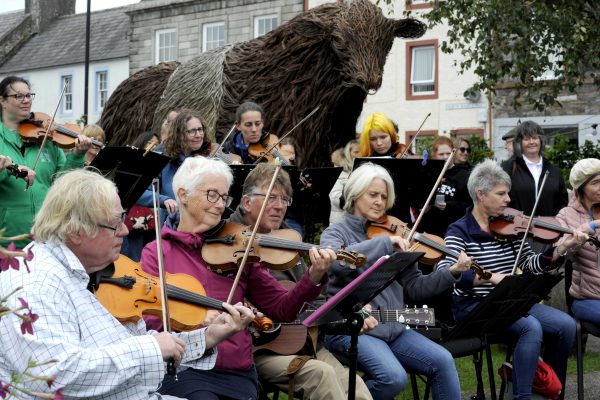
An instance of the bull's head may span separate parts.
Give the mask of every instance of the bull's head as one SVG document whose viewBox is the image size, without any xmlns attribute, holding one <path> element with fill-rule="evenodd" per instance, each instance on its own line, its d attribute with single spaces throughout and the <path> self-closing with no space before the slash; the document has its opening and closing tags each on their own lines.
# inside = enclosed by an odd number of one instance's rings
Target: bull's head
<svg viewBox="0 0 600 400">
<path fill-rule="evenodd" d="M 388 54 L 396 37 L 407 38 L 414 38 L 422 36 L 426 29 L 425 23 L 414 19 L 407 19 L 395 20 L 386 18 L 380 9 L 368 0 L 356 0 L 341 6 L 333 25 L 331 44 L 333 50 L 340 61 L 340 72 L 344 77 L 344 86 L 357 86 L 367 93 L 378 90 L 381 86 L 384 66 Z"/>
</svg>

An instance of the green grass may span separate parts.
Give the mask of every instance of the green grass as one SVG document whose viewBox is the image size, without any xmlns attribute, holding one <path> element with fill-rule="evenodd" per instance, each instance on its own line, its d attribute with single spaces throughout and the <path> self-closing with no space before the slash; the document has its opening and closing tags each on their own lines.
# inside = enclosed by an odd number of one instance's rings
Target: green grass
<svg viewBox="0 0 600 400">
<path fill-rule="evenodd" d="M 471 356 L 455 359 L 462 392 L 471 395 L 476 394 L 476 383 L 475 371 L 473 363 L 473 359 Z M 505 360 L 506 355 L 506 351 L 504 347 L 495 344 L 492 348 L 492 355 L 494 367 L 494 376 L 497 392 L 501 382 L 497 370 Z M 584 372 L 600 371 L 600 353 L 590 352 L 586 352 L 584 358 Z M 489 394 L 489 381 L 488 377 L 487 366 L 484 355 L 482 372 L 485 392 Z M 413 400 L 412 392 L 409 385 L 400 395 L 396 396 L 395 400 Z M 569 375 L 576 374 L 576 356 L 569 357 L 567 372 Z M 419 395 L 423 396 L 425 384 L 419 381 Z"/>
</svg>

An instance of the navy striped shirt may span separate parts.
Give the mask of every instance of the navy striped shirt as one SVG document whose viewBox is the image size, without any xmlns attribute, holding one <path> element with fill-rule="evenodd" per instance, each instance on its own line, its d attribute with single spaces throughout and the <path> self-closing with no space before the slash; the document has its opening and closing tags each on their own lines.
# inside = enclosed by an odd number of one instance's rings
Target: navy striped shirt
<svg viewBox="0 0 600 400">
<path fill-rule="evenodd" d="M 504 240 L 496 238 L 490 233 L 482 230 L 472 214 L 471 207 L 463 217 L 449 226 L 445 239 L 446 246 L 458 253 L 462 252 L 476 260 L 480 267 L 487 271 L 496 273 L 511 274 L 518 251 L 521 244 L 521 240 Z M 517 266 L 525 273 L 541 274 L 552 265 L 552 254 L 553 248 L 549 249 L 548 253 L 535 254 L 526 241 Z M 453 293 L 460 296 L 477 297 L 486 297 L 495 286 L 489 282 L 479 286 L 473 286 L 474 271 L 462 272 L 461 280 L 455 284 Z M 438 263 L 438 268 L 448 268 L 457 262 L 457 257 L 450 255 Z"/>
</svg>

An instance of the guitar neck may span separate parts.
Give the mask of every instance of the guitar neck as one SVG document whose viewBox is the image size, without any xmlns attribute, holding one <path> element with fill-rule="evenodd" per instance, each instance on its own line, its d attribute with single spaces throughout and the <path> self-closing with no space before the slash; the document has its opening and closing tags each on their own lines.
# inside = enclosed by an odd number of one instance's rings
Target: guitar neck
<svg viewBox="0 0 600 400">
<path fill-rule="evenodd" d="M 430 308 L 406 308 L 402 309 L 380 309 L 372 310 L 370 314 L 380 322 L 398 322 L 409 325 L 434 326 L 435 324 L 435 319 L 434 310 Z"/>
</svg>

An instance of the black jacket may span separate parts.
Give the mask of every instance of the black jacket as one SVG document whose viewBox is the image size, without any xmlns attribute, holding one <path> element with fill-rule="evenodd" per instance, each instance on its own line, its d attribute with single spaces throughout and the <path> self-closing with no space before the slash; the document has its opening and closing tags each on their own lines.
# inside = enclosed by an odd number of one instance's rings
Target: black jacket
<svg viewBox="0 0 600 400">
<path fill-rule="evenodd" d="M 534 190 L 535 182 L 533 177 L 524 161 L 522 156 L 520 156 L 502 163 L 502 167 L 508 174 L 511 178 L 512 184 L 511 189 L 509 194 L 511 199 L 509 206 L 523 212 L 527 215 L 531 215 L 535 201 L 535 194 L 542 182 L 545 172 L 549 170 L 549 174 L 539 201 L 537 209 L 536 216 L 556 216 L 559 210 L 568 205 L 568 192 L 563 178 L 560 169 L 552 164 L 547 160 L 543 158 L 542 171 L 538 184 L 538 188 Z"/>
</svg>

